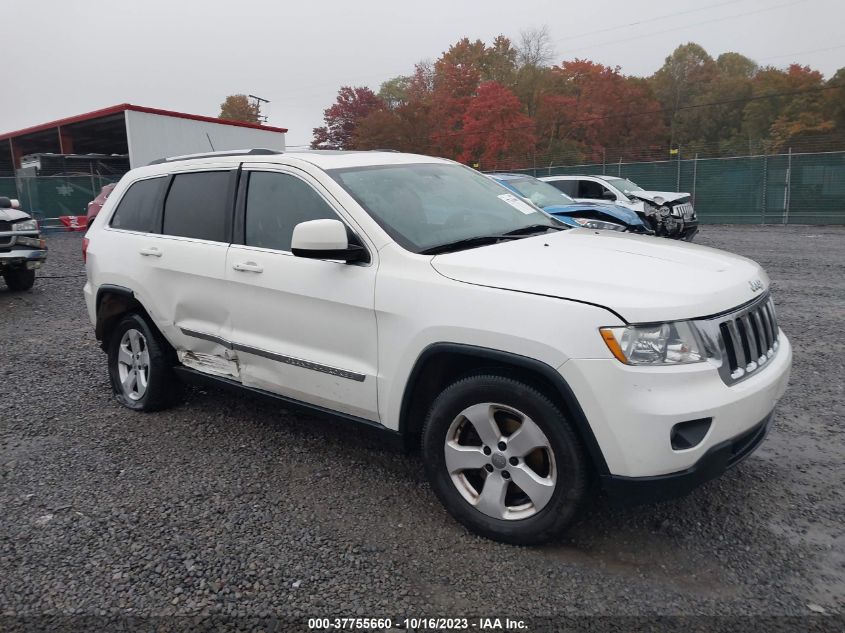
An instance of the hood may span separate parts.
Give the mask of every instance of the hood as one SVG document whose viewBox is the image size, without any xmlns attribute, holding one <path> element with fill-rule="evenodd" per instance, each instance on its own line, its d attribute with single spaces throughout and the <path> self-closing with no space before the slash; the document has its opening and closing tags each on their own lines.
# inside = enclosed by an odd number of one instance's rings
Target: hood
<svg viewBox="0 0 845 633">
<path fill-rule="evenodd" d="M 30 215 L 23 211 L 19 209 L 7 208 L 0 208 L 0 221 L 6 221 L 17 222 L 15 221 L 30 219 Z"/>
<path fill-rule="evenodd" d="M 692 244 L 633 234 L 585 229 L 571 229 L 462 251 L 434 256 L 431 263 L 435 270 L 447 278 L 466 283 L 575 300 L 609 308 L 631 323 L 677 320 L 708 316 L 734 308 L 757 297 L 769 287 L 768 277 L 758 264 L 748 259 L 719 250 Z M 759 280 L 764 288 L 755 292 L 750 283 Z"/>
<path fill-rule="evenodd" d="M 629 198 L 639 199 L 651 202 L 657 197 L 662 197 L 667 202 L 679 201 L 685 198 L 690 198 L 690 193 L 678 192 L 645 191 L 637 191 L 627 194 Z"/>
<path fill-rule="evenodd" d="M 614 204 L 606 204 L 590 202 L 576 202 L 578 203 L 567 205 L 555 205 L 544 208 L 544 211 L 552 215 L 570 215 L 580 212 L 592 212 L 604 214 L 625 224 L 631 226 L 638 226 L 643 225 L 643 221 L 637 213 L 632 210 L 622 206 Z"/>
</svg>

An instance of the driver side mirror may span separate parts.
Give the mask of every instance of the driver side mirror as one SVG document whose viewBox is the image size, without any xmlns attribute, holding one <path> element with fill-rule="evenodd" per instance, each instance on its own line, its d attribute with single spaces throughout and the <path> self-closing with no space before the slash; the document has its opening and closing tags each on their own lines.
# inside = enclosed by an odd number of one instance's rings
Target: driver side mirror
<svg viewBox="0 0 845 633">
<path fill-rule="evenodd" d="M 608 190 L 604 190 L 601 196 L 602 199 L 614 202 L 618 201 L 617 200 L 617 196 L 613 192 Z"/>
<path fill-rule="evenodd" d="M 300 223 L 295 226 L 292 234 L 291 249 L 294 256 L 315 259 L 339 260 L 347 263 L 364 262 L 369 261 L 369 255 L 365 248 L 359 244 L 350 244 L 346 226 L 341 221 L 332 219 L 319 219 Z"/>
</svg>

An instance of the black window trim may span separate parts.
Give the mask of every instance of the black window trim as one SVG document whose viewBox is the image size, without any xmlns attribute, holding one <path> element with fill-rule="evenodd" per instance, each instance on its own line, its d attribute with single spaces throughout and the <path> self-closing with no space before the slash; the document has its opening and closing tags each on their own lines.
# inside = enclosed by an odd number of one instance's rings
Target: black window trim
<svg viewBox="0 0 845 633">
<path fill-rule="evenodd" d="M 170 172 L 165 176 L 169 179 L 164 188 L 164 193 L 157 207 L 158 215 L 156 224 L 159 236 L 178 239 L 220 244 L 233 244 L 233 219 L 241 166 L 239 163 L 236 168 L 234 165 L 222 166 L 212 166 L 202 169 L 192 169 Z M 163 229 L 164 213 L 164 207 L 171 190 L 174 181 L 177 176 L 191 174 L 209 172 L 229 172 L 227 187 L 227 196 L 226 212 L 228 217 L 224 224 L 226 232 L 224 236 L 224 241 L 203 239 L 194 237 L 172 235 L 164 233 Z"/>
<path fill-rule="evenodd" d="M 350 244 L 359 245 L 367 251 L 367 258 L 354 264 L 361 266 L 368 266 L 373 263 L 372 250 L 366 240 L 362 239 L 363 229 L 353 227 L 354 222 L 341 211 L 342 207 L 320 183 L 306 172 L 294 166 L 278 164 L 259 165 L 251 164 L 244 168 L 243 163 L 239 167 L 238 174 L 237 197 L 235 204 L 235 216 L 233 222 L 233 237 L 232 244 L 271 253 L 276 253 L 293 256 L 293 252 L 245 244 L 245 220 L 249 178 L 251 173 L 258 172 L 284 174 L 298 179 L 307 185 L 319 195 L 346 228 Z M 313 183 L 294 172 L 300 172 L 312 179 Z M 321 261 L 334 261 L 326 259 Z"/>
</svg>

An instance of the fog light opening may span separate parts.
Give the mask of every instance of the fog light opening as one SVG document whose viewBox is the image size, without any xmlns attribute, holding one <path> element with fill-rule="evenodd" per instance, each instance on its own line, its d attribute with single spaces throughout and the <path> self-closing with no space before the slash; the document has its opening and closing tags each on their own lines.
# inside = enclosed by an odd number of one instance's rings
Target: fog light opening
<svg viewBox="0 0 845 633">
<path fill-rule="evenodd" d="M 673 450 L 686 450 L 694 447 L 701 443 L 708 431 L 712 422 L 712 418 L 704 418 L 677 423 L 673 426 L 670 433 L 670 442 Z"/>
</svg>

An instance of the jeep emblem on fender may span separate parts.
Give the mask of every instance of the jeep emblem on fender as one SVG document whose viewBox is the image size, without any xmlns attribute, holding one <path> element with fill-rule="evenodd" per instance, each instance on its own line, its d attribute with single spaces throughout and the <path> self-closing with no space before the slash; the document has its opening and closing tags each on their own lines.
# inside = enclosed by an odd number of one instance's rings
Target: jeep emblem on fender
<svg viewBox="0 0 845 633">
<path fill-rule="evenodd" d="M 749 281 L 749 283 L 750 287 L 753 292 L 761 291 L 764 287 L 762 281 L 758 279 L 754 279 L 756 280 Z"/>
</svg>

